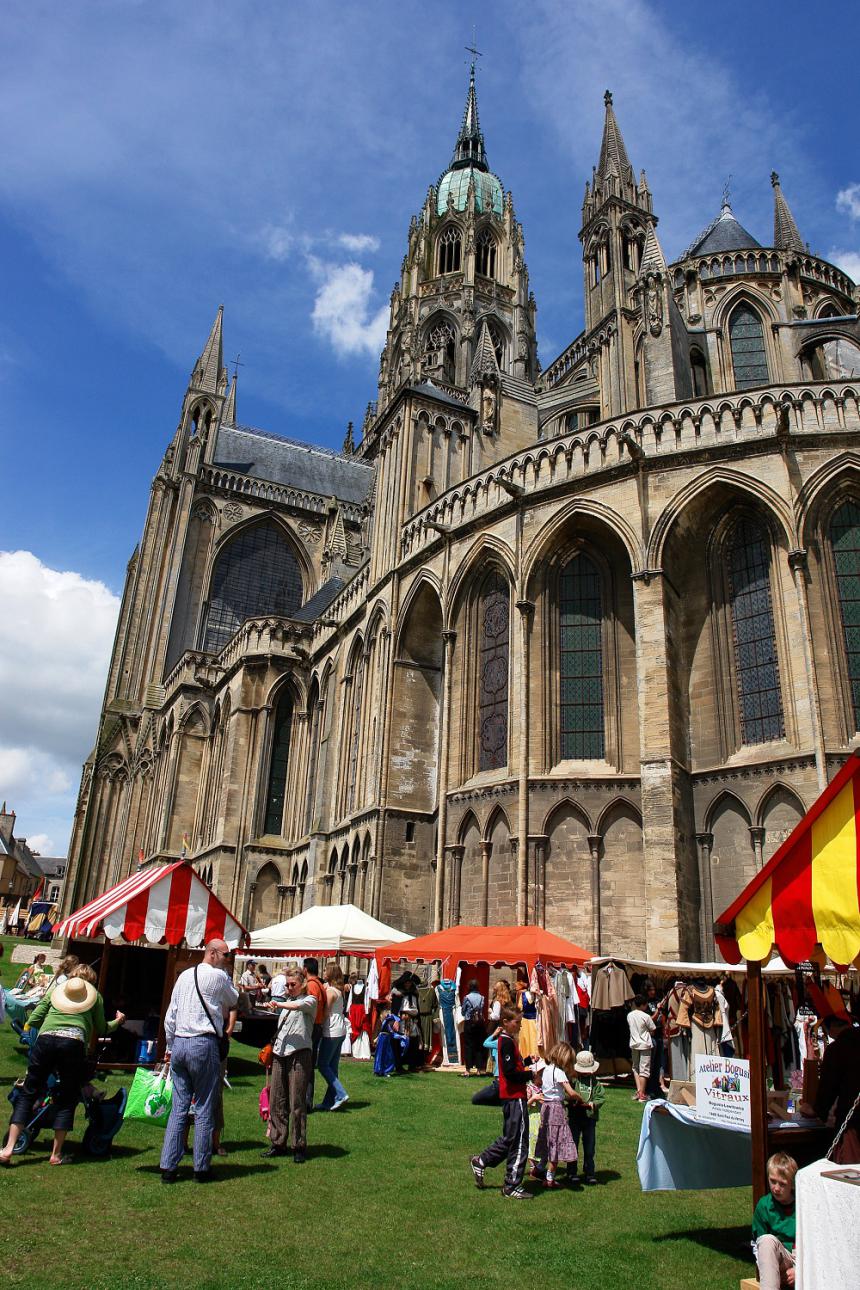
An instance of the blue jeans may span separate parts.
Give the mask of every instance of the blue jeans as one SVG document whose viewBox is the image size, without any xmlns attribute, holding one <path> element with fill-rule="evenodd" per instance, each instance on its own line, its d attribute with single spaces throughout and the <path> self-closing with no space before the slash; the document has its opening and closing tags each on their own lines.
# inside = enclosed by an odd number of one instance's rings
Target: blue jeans
<svg viewBox="0 0 860 1290">
<path fill-rule="evenodd" d="M 322 1036 L 319 1043 L 318 1062 L 318 1068 L 328 1086 L 321 1105 L 326 1110 L 330 1110 L 336 1101 L 347 1097 L 346 1091 L 338 1077 L 340 1054 L 343 1042 L 343 1036 L 335 1037 L 328 1037 Z"/>
<path fill-rule="evenodd" d="M 174 1171 L 183 1157 L 186 1126 L 192 1098 L 196 1098 L 194 1129 L 194 1172 L 207 1172 L 211 1162 L 211 1139 L 219 1100 L 221 1068 L 217 1039 L 213 1034 L 175 1039 L 171 1052 L 170 1067 L 173 1085 L 173 1097 L 171 1110 L 166 1128 L 160 1164 L 163 1170 Z"/>
</svg>

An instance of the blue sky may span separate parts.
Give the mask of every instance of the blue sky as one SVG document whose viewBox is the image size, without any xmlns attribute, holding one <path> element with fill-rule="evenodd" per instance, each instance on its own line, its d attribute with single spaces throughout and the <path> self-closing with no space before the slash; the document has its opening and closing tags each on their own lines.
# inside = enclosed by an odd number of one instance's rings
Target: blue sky
<svg viewBox="0 0 860 1290">
<path fill-rule="evenodd" d="M 0 115 L 6 124 L 0 180 L 0 429 L 4 482 L 0 535 L 0 554 L 0 686 L 0 791 L 18 810 L 19 830 L 57 853 L 67 842 L 79 766 L 92 740 L 125 564 L 138 538 L 151 477 L 176 424 L 185 384 L 219 304 L 224 303 L 226 352 L 242 354 L 237 405 L 241 422 L 336 447 L 350 418 L 360 424 L 374 385 L 390 290 L 399 272 L 410 217 L 448 163 L 463 106 L 472 21 L 477 23 L 479 108 L 491 166 L 513 193 L 537 303 L 541 358 L 546 363 L 581 330 L 581 271 L 577 236 L 583 189 L 599 151 L 604 89 L 610 86 L 633 166 L 647 171 L 665 253 L 676 256 L 715 215 L 728 174 L 736 216 L 765 245 L 772 235 L 771 169 L 777 169 L 801 232 L 815 250 L 860 278 L 860 161 L 856 144 L 853 55 L 860 30 L 857 5 L 832 2 L 816 36 L 814 10 L 795 2 L 695 5 L 649 0 L 496 0 L 494 4 L 256 0 L 172 0 L 6 0 L 0 62 Z"/>
</svg>

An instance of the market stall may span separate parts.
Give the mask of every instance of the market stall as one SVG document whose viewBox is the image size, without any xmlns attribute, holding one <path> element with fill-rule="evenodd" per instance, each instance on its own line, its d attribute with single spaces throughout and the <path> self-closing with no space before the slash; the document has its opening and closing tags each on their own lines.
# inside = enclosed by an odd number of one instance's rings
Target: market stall
<svg viewBox="0 0 860 1290">
<path fill-rule="evenodd" d="M 398 944 L 384 946 L 376 952 L 377 963 L 400 961 L 431 963 L 439 962 L 443 971 L 448 972 L 462 963 L 495 966 L 515 966 L 521 964 L 530 972 L 538 963 L 547 966 L 581 966 L 591 958 L 587 950 L 537 925 L 519 926 L 488 926 L 458 925 L 420 937 L 405 940 Z"/>
<path fill-rule="evenodd" d="M 161 1023 L 178 973 L 201 958 L 204 945 L 212 939 L 221 938 L 233 949 L 246 942 L 247 932 L 186 861 L 172 863 L 147 865 L 61 921 L 55 929 L 55 938 L 68 939 L 68 949 L 99 972 L 99 990 L 105 998 L 108 1013 L 120 1006 L 129 1020 L 117 1035 L 134 1036 L 142 1042 L 155 1038 L 159 1054 L 164 1050 Z M 113 1066 L 135 1065 L 136 1049 L 110 1061 Z"/>
<path fill-rule="evenodd" d="M 256 957 L 342 955 L 371 958 L 378 948 L 409 939 L 409 935 L 379 921 L 353 904 L 314 906 L 287 921 L 251 932 L 249 954 Z"/>
<path fill-rule="evenodd" d="M 752 1176 L 755 1201 L 766 1191 L 765 1166 L 769 1148 L 766 1079 L 766 1062 L 762 968 L 774 949 L 788 965 L 822 963 L 827 955 L 837 968 L 860 963 L 860 756 L 853 754 L 771 859 L 715 922 L 716 941 L 721 952 L 731 965 L 746 960 L 749 986 L 749 1047 L 751 1079 Z"/>
<path fill-rule="evenodd" d="M 378 949 L 376 959 L 380 972 L 394 961 L 415 964 L 439 964 L 441 978 L 435 990 L 442 1033 L 445 1064 L 455 1065 L 460 1059 L 460 1003 L 468 989 L 470 978 L 474 978 L 483 997 L 489 997 L 489 968 L 508 967 L 519 969 L 516 997 L 524 1013 L 520 1037 L 520 1050 L 534 1056 L 565 1037 L 576 999 L 575 982 L 569 969 L 578 970 L 590 957 L 588 952 L 578 945 L 540 926 L 489 926 L 459 925 Z"/>
</svg>

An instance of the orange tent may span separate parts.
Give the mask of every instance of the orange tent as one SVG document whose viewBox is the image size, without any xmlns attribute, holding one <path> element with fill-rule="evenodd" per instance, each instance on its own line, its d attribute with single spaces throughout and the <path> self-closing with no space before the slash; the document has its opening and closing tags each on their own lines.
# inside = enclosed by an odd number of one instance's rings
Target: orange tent
<svg viewBox="0 0 860 1290">
<path fill-rule="evenodd" d="M 860 964 L 860 755 L 853 754 L 771 859 L 715 922 L 716 940 L 728 963 L 767 961 L 773 948 L 790 965 L 808 960 L 819 945 L 836 965 Z"/>
<path fill-rule="evenodd" d="M 472 964 L 485 963 L 491 966 L 524 964 L 529 971 L 538 962 L 548 966 L 582 965 L 592 957 L 589 951 L 539 926 L 486 926 L 458 925 L 424 936 L 382 947 L 375 952 L 378 966 L 391 961 L 428 962 L 441 961 L 443 972 L 452 972 L 460 962 Z"/>
</svg>

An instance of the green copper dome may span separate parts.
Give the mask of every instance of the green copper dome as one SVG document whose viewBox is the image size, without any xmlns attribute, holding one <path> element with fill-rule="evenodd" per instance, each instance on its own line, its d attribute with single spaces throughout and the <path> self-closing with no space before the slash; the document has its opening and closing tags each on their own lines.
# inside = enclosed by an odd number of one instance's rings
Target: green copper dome
<svg viewBox="0 0 860 1290">
<path fill-rule="evenodd" d="M 452 197 L 454 209 L 462 212 L 466 207 L 470 179 L 474 180 L 475 194 L 475 209 L 480 213 L 494 213 L 500 217 L 503 212 L 503 190 L 499 180 L 493 173 L 476 169 L 470 165 L 465 167 L 449 170 L 440 179 L 437 190 L 437 214 L 443 215 L 447 209 L 449 192 Z"/>
</svg>

